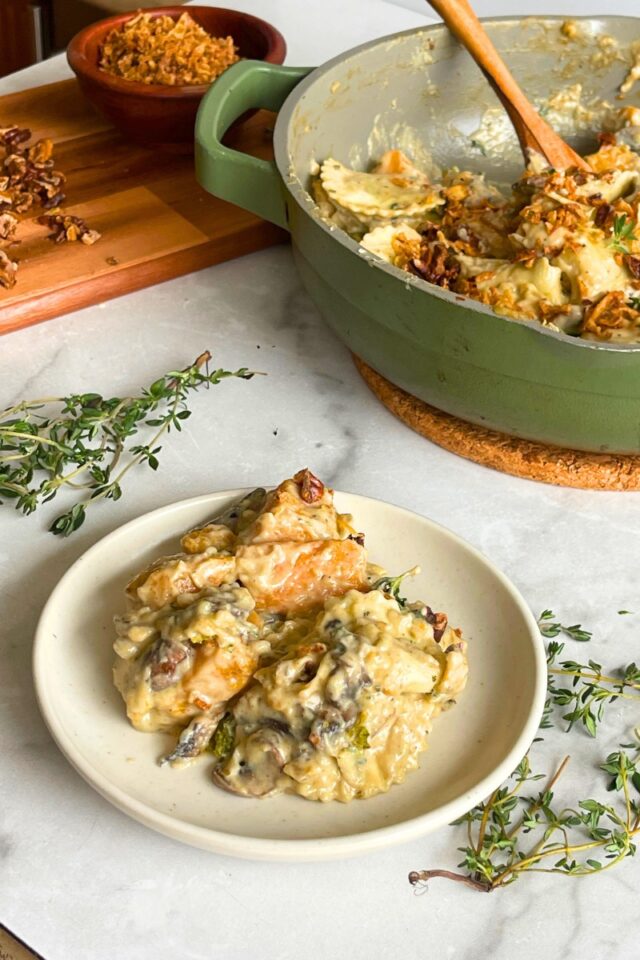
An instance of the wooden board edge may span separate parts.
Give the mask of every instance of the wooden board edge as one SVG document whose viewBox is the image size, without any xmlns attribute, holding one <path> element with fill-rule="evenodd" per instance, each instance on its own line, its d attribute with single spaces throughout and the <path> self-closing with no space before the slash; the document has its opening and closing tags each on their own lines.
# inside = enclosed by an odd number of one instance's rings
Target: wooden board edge
<svg viewBox="0 0 640 960">
<path fill-rule="evenodd" d="M 67 286 L 61 290 L 47 291 L 6 308 L 2 308 L 0 295 L 0 336 L 88 307 L 194 272 L 287 242 L 290 234 L 273 224 L 263 221 L 250 223 L 234 236 L 233 255 L 227 256 L 219 248 L 226 242 L 224 237 L 213 239 L 199 245 L 167 254 L 153 260 L 132 264 L 114 273 L 111 285 L 108 276 L 102 275 Z M 157 275 L 159 266 L 168 270 L 160 281 L 152 279 Z"/>
</svg>

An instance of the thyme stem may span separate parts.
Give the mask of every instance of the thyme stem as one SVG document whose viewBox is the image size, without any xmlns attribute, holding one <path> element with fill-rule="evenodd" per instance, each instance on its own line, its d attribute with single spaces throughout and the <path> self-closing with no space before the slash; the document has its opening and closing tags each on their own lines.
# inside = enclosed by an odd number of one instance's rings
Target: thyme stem
<svg viewBox="0 0 640 960">
<path fill-rule="evenodd" d="M 192 415 L 186 404 L 188 396 L 200 388 L 215 385 L 230 376 L 249 380 L 254 374 L 246 369 L 209 371 L 210 353 L 205 350 L 189 367 L 169 372 L 135 396 L 107 399 L 96 393 L 72 394 L 66 397 L 25 400 L 7 407 L 0 415 L 0 498 L 15 501 L 15 508 L 28 515 L 55 497 L 60 490 L 76 491 L 77 498 L 70 509 L 55 518 L 49 530 L 55 534 L 67 536 L 82 526 L 89 506 L 105 499 L 118 500 L 122 493 L 122 481 L 132 468 L 145 463 L 154 471 L 158 468 L 159 439 L 173 429 L 180 432 L 182 422 Z M 149 442 L 131 444 L 131 438 L 146 426 L 155 428 Z M 78 491 L 85 491 L 85 495 L 78 498 Z"/>
<path fill-rule="evenodd" d="M 497 788 L 488 798 L 458 820 L 455 824 L 466 824 L 466 846 L 460 849 L 464 856 L 459 866 L 464 872 L 437 869 L 414 871 L 408 876 L 411 885 L 437 878 L 449 879 L 480 892 L 489 892 L 508 885 L 527 872 L 550 873 L 584 877 L 609 869 L 636 852 L 635 838 L 640 834 L 640 798 L 635 797 L 633 791 L 640 796 L 640 730 L 635 730 L 635 742 L 622 744 L 599 765 L 611 777 L 607 789 L 618 794 L 618 806 L 589 798 L 559 809 L 553 805 L 554 791 L 569 762 L 567 755 L 546 781 L 544 788 L 534 798 L 522 795 L 522 784 L 543 778 L 532 773 L 528 753 L 506 783 Z M 618 670 L 618 677 L 591 659 L 584 665 L 571 660 L 554 665 L 565 645 L 552 639 L 547 650 L 549 694 L 542 723 L 543 728 L 553 726 L 552 710 L 555 705 L 572 708 L 562 718 L 569 721 L 568 731 L 578 719 L 589 734 L 595 738 L 606 704 L 621 698 L 640 700 L 635 691 L 640 690 L 640 668 L 633 662 Z M 578 626 L 566 627 L 551 621 L 554 614 L 548 609 L 539 618 L 541 633 L 551 639 L 563 633 L 578 643 L 589 642 L 592 634 Z M 571 686 L 561 689 L 554 684 L 557 676 L 571 676 Z M 531 834 L 535 840 L 530 847 L 524 847 L 522 837 Z M 554 858 L 554 864 L 546 865 L 549 858 Z"/>
</svg>

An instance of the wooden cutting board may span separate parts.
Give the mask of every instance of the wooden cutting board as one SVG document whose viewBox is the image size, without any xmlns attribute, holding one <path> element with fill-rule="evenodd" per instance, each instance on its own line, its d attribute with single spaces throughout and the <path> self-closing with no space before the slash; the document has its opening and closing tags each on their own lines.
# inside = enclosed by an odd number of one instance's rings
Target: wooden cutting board
<svg viewBox="0 0 640 960">
<path fill-rule="evenodd" d="M 30 128 L 34 140 L 44 136 L 53 138 L 55 166 L 67 176 L 65 212 L 81 217 L 103 235 L 92 247 L 79 242 L 56 244 L 47 238 L 50 229 L 36 223 L 43 210 L 35 209 L 33 219 L 22 221 L 16 236 L 21 242 L 7 251 L 19 264 L 17 283 L 10 291 L 0 287 L 0 334 L 84 307 L 284 241 L 286 232 L 208 194 L 195 181 L 192 155 L 170 149 L 149 149 L 126 142 L 84 99 L 74 79 L 0 97 L 0 126 L 16 125 Z M 262 157 L 272 157 L 271 134 L 275 116 L 263 110 L 227 136 L 229 146 Z"/>
</svg>

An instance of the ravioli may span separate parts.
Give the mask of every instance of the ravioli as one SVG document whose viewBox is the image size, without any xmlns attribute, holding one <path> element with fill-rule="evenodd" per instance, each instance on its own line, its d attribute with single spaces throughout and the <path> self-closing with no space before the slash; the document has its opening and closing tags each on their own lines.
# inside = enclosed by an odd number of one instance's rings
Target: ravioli
<svg viewBox="0 0 640 960">
<path fill-rule="evenodd" d="M 467 677 L 466 645 L 458 633 L 447 625 L 436 640 L 434 626 L 419 612 L 401 609 L 396 599 L 377 589 L 353 592 L 327 602 L 306 635 L 283 659 L 256 672 L 254 682 L 230 709 L 234 725 L 233 746 L 227 758 L 214 770 L 215 781 L 233 792 L 250 797 L 269 797 L 286 791 L 319 801 L 364 799 L 386 791 L 417 767 L 420 753 L 424 750 L 435 717 L 463 691 Z"/>
<path fill-rule="evenodd" d="M 397 218 L 400 212 L 408 219 L 426 215 L 444 202 L 439 189 L 431 186 L 425 177 L 408 174 L 373 172 L 369 173 L 352 170 L 336 160 L 329 159 L 322 164 L 319 177 L 328 197 L 341 207 L 357 215 L 384 220 Z"/>
<path fill-rule="evenodd" d="M 363 539 L 350 516 L 336 512 L 332 491 L 306 469 L 269 492 L 259 488 L 215 518 L 181 537 L 182 554 L 160 559 L 132 580 L 127 589 L 128 611 L 116 619 L 114 680 L 125 702 L 129 722 L 142 732 L 164 731 L 176 734 L 176 744 L 161 761 L 179 767 L 205 754 L 212 764 L 213 783 L 239 795 L 265 798 L 285 791 L 316 801 L 364 799 L 387 790 L 416 768 L 437 714 L 453 705 L 467 682 L 466 643 L 444 614 L 435 613 L 425 604 L 402 601 L 382 569 L 369 562 Z"/>
<path fill-rule="evenodd" d="M 500 314 L 540 324 L 588 339 L 640 342 L 640 155 L 614 133 L 605 133 L 598 150 L 586 158 L 591 169 L 554 170 L 545 166 L 545 159 L 536 154 L 509 196 L 476 174 L 456 169 L 445 171 L 439 184 L 434 184 L 398 150 L 387 151 L 370 171 L 352 170 L 331 158 L 322 163 L 314 192 L 320 191 L 319 215 L 345 230 L 372 255 L 427 282 L 482 302 Z M 619 111 L 623 134 L 640 121 L 639 112 L 624 108 Z"/>
<path fill-rule="evenodd" d="M 375 254 L 384 260 L 398 266 L 403 260 L 397 249 L 397 240 L 404 240 L 420 244 L 421 236 L 416 230 L 409 226 L 404 225 L 390 225 L 380 226 L 365 234 L 361 241 L 362 247 Z"/>
</svg>

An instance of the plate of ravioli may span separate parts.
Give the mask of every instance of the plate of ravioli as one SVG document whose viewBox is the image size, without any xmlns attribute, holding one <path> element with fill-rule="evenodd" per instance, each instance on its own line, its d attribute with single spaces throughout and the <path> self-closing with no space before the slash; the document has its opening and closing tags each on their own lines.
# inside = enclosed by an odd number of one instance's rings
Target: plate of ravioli
<svg viewBox="0 0 640 960">
<path fill-rule="evenodd" d="M 449 531 L 422 517 L 384 502 L 332 490 L 306 468 L 275 486 L 217 493 L 160 508 L 123 526 L 92 547 L 62 578 L 44 609 L 36 634 L 34 674 L 41 711 L 59 747 L 78 772 L 111 803 L 146 825 L 176 839 L 220 853 L 258 859 L 327 859 L 354 855 L 419 836 L 460 816 L 496 788 L 518 763 L 535 735 L 544 703 L 546 676 L 544 649 L 535 620 L 515 588 L 485 557 Z"/>
</svg>

